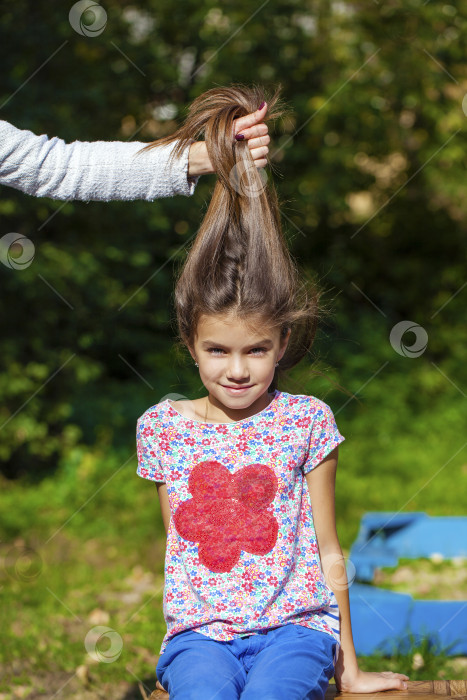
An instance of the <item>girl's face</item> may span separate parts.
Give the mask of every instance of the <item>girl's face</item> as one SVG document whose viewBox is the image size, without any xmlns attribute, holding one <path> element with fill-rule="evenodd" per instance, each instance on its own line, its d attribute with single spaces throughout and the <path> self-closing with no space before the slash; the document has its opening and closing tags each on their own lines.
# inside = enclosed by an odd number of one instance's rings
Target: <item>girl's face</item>
<svg viewBox="0 0 467 700">
<path fill-rule="evenodd" d="M 231 316 L 222 315 L 218 316 L 202 316 L 199 321 L 193 348 L 190 348 L 191 355 L 198 364 L 201 380 L 208 391 L 211 403 L 221 409 L 228 409 L 228 415 L 234 418 L 238 409 L 238 417 L 248 409 L 252 415 L 267 406 L 269 402 L 267 391 L 275 373 L 275 365 L 282 357 L 286 349 L 290 334 L 290 329 L 285 337 L 281 339 L 279 328 L 271 329 L 258 324 L 257 329 L 252 332 L 243 321 Z"/>
</svg>

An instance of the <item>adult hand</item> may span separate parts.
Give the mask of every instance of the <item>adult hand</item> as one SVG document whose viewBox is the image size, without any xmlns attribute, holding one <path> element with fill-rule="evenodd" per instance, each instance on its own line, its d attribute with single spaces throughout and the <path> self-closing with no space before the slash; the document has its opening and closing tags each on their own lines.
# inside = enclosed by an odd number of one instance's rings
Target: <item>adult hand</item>
<svg viewBox="0 0 467 700">
<path fill-rule="evenodd" d="M 267 112 L 267 103 L 264 103 L 263 107 L 245 116 L 234 120 L 234 126 L 232 138 L 236 138 L 236 140 L 246 140 L 256 167 L 261 168 L 267 166 L 267 160 L 266 156 L 269 151 L 268 145 L 270 141 L 267 124 L 262 122 Z M 193 142 L 189 150 L 188 175 L 192 177 L 201 175 L 215 173 L 210 161 L 204 141 Z M 237 137 L 243 135 L 243 139 Z"/>
</svg>

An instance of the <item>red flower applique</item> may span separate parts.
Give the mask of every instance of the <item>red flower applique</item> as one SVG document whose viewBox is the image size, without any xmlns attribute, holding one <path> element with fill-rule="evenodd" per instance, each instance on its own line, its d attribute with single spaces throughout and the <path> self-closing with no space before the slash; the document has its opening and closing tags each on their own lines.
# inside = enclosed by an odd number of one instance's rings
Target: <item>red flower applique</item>
<svg viewBox="0 0 467 700">
<path fill-rule="evenodd" d="M 197 464 L 191 471 L 188 481 L 188 487 L 193 497 L 181 503 L 173 515 L 173 519 L 176 530 L 185 540 L 198 543 L 198 555 L 201 563 L 210 570 L 218 573 L 230 571 L 238 562 L 242 550 L 251 554 L 263 555 L 271 551 L 277 540 L 278 524 L 275 518 L 265 509 L 276 495 L 278 484 L 277 479 L 271 468 L 262 464 L 253 464 L 243 467 L 233 475 L 223 464 L 216 461 L 206 461 Z"/>
</svg>

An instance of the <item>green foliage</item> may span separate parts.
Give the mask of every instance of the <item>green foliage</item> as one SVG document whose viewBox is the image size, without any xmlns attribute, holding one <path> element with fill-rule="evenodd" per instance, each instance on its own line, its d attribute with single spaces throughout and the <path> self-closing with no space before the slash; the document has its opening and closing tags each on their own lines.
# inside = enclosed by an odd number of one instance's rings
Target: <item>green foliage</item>
<svg viewBox="0 0 467 700">
<path fill-rule="evenodd" d="M 449 647 L 444 648 L 439 643 L 433 642 L 429 638 L 419 639 L 409 632 L 404 639 L 406 643 L 403 652 L 394 644 L 389 663 L 382 653 L 376 653 L 362 660 L 359 664 L 360 668 L 365 671 L 375 671 L 379 672 L 383 669 L 408 675 L 411 681 L 439 679 L 447 679 L 446 671 L 451 679 L 453 675 L 449 674 Z M 417 668 L 417 661 L 423 664 Z"/>
</svg>

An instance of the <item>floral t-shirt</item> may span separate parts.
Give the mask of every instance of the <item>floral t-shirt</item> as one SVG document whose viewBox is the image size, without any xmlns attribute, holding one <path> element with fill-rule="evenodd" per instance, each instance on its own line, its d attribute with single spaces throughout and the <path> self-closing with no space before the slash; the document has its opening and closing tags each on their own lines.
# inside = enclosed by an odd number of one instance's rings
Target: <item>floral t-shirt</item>
<svg viewBox="0 0 467 700">
<path fill-rule="evenodd" d="M 170 525 L 167 535 L 163 608 L 167 631 L 160 650 L 162 654 L 170 638 L 181 631 L 191 629 L 220 641 L 227 641 L 244 635 L 290 623 L 320 630 L 333 636 L 337 642 L 334 664 L 340 649 L 339 612 L 336 597 L 325 581 L 321 565 L 307 483 L 304 475 L 313 469 L 345 438 L 340 434 L 330 407 L 317 397 L 291 394 L 276 390 L 268 407 L 251 417 L 229 423 L 204 423 L 183 417 L 167 399 L 149 408 L 137 421 L 138 475 L 149 480 L 166 483 L 171 513 Z"/>
</svg>

